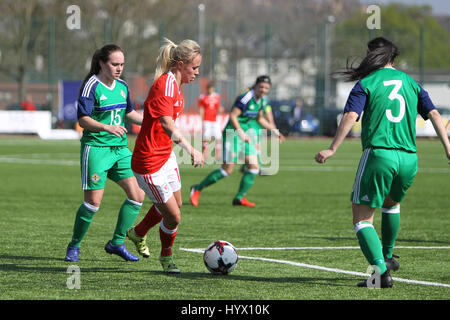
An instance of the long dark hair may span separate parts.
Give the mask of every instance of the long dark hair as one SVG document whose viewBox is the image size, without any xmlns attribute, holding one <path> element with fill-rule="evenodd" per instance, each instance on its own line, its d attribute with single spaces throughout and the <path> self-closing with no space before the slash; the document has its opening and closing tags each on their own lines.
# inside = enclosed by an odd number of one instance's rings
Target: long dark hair
<svg viewBox="0 0 450 320">
<path fill-rule="evenodd" d="M 378 37 L 368 42 L 367 47 L 368 47 L 366 56 L 356 68 L 351 65 L 349 66 L 347 62 L 346 70 L 340 71 L 333 73 L 341 77 L 346 81 L 354 81 L 359 80 L 363 78 L 372 72 L 378 69 L 383 67 L 389 63 L 393 63 L 395 59 L 399 54 L 398 47 L 390 41 L 382 37 Z"/>
<path fill-rule="evenodd" d="M 110 54 L 117 51 L 121 51 L 123 54 L 123 50 L 117 45 L 113 44 L 107 44 L 100 49 L 96 50 L 93 55 L 91 62 L 91 65 L 89 73 L 87 74 L 82 83 L 79 94 L 80 96 L 81 90 L 81 89 L 89 78 L 93 75 L 98 75 L 101 70 L 100 61 L 106 63 L 109 59 Z"/>
</svg>

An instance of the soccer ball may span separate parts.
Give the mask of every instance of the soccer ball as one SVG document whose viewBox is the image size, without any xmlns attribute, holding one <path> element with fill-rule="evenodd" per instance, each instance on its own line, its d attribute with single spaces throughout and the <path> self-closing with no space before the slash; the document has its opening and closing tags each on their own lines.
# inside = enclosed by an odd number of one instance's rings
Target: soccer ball
<svg viewBox="0 0 450 320">
<path fill-rule="evenodd" d="M 225 275 L 231 273 L 235 268 L 237 264 L 238 260 L 238 254 L 236 248 L 230 243 L 226 241 L 219 240 L 212 243 L 205 249 L 203 257 L 205 265 L 210 272 L 214 274 L 223 274 Z"/>
</svg>

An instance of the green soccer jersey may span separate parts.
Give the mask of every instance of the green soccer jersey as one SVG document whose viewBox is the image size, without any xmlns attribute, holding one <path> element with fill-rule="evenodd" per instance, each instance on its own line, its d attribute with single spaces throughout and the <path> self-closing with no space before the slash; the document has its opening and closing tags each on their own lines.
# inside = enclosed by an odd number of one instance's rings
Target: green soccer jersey
<svg viewBox="0 0 450 320">
<path fill-rule="evenodd" d="M 246 131 L 251 128 L 253 128 L 252 122 L 256 121 L 260 110 L 264 110 L 268 104 L 268 100 L 267 97 L 263 97 L 258 100 L 256 100 L 253 88 L 250 90 L 246 91 L 237 97 L 234 106 L 238 108 L 242 111 L 238 118 L 239 123 L 243 130 Z M 225 128 L 226 129 L 235 129 L 229 120 Z"/>
<path fill-rule="evenodd" d="M 373 72 L 356 83 L 350 94 L 343 112 L 354 111 L 361 115 L 362 113 L 362 125 L 361 140 L 363 149 L 372 148 L 399 149 L 411 152 L 416 152 L 416 124 L 417 114 L 419 113 L 426 119 L 428 114 L 434 107 L 425 90 L 418 85 L 409 75 L 393 68 L 382 68 Z"/>
<path fill-rule="evenodd" d="M 95 74 L 84 83 L 81 89 L 81 93 L 78 102 L 78 118 L 85 116 L 89 116 L 98 122 L 110 125 L 119 125 L 124 126 L 124 121 L 125 115 L 133 110 L 130 100 L 128 86 L 123 80 L 116 80 L 111 88 L 101 82 Z M 126 135 L 119 137 L 104 131 L 98 132 L 94 132 L 84 129 L 81 143 L 94 146 L 127 146 L 127 139 Z"/>
</svg>

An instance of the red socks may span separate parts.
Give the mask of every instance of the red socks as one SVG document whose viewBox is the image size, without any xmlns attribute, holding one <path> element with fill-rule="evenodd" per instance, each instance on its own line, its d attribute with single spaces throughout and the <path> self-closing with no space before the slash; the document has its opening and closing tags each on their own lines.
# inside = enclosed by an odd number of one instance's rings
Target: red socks
<svg viewBox="0 0 450 320">
<path fill-rule="evenodd" d="M 137 235 L 142 237 L 146 235 L 149 230 L 157 224 L 160 223 L 159 234 L 160 232 L 161 248 L 161 256 L 172 256 L 172 248 L 175 238 L 177 234 L 177 228 L 173 229 L 169 229 L 163 224 L 162 216 L 154 204 L 143 219 L 139 224 L 135 226 L 135 231 Z"/>
<path fill-rule="evenodd" d="M 164 225 L 163 220 L 160 224 L 159 233 L 160 233 L 161 247 L 161 256 L 171 256 L 172 254 L 172 248 L 175 238 L 177 234 L 177 228 L 173 229 L 169 229 Z"/>
<path fill-rule="evenodd" d="M 162 217 L 155 205 L 153 205 L 148 212 L 142 221 L 136 226 L 135 227 L 135 231 L 137 235 L 142 237 L 145 236 L 150 229 L 161 221 Z"/>
</svg>

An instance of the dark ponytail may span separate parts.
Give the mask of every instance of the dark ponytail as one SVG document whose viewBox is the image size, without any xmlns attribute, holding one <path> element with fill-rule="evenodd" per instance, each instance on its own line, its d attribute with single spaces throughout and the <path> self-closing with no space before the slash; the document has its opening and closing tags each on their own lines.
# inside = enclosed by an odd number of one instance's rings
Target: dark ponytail
<svg viewBox="0 0 450 320">
<path fill-rule="evenodd" d="M 96 50 L 93 55 L 91 62 L 91 66 L 89 72 L 84 79 L 80 88 L 79 96 L 81 93 L 81 89 L 89 78 L 93 75 L 97 75 L 101 70 L 100 61 L 103 61 L 105 64 L 109 59 L 110 54 L 114 52 L 119 51 L 123 52 L 123 50 L 118 46 L 114 44 L 107 44 L 100 49 Z"/>
<path fill-rule="evenodd" d="M 388 40 L 382 37 L 378 37 L 368 42 L 367 47 L 368 47 L 366 56 L 364 58 L 361 62 L 358 67 L 349 66 L 347 62 L 346 70 L 334 73 L 342 77 L 346 81 L 354 81 L 359 80 L 365 77 L 374 71 L 385 66 L 389 63 L 393 63 L 395 59 L 399 54 L 398 48 L 394 44 Z"/>
</svg>

